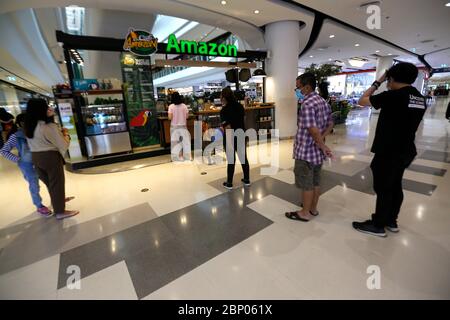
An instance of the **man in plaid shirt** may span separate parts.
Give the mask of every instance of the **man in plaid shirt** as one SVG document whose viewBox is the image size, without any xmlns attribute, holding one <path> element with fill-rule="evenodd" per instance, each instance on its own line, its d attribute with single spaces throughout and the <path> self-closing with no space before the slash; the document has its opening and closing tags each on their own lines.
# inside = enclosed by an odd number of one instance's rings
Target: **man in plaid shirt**
<svg viewBox="0 0 450 320">
<path fill-rule="evenodd" d="M 314 216 L 318 216 L 317 206 L 320 193 L 320 173 L 322 164 L 326 157 L 332 157 L 331 151 L 325 144 L 325 136 L 329 134 L 333 127 L 333 123 L 331 115 L 331 109 L 327 102 L 315 92 L 316 86 L 316 80 L 314 75 L 310 73 L 305 73 L 297 78 L 297 89 L 300 89 L 304 97 L 297 121 L 298 128 L 294 144 L 293 156 L 295 160 L 294 172 L 297 187 L 303 190 L 303 209 L 297 212 L 287 212 L 285 217 L 295 220 L 307 222 Z"/>
</svg>

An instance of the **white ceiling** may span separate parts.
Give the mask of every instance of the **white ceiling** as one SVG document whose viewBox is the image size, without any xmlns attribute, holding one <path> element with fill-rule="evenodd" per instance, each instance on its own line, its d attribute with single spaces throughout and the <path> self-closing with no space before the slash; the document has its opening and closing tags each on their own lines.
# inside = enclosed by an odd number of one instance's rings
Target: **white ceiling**
<svg viewBox="0 0 450 320">
<path fill-rule="evenodd" d="M 148 21 L 147 25 L 152 25 L 157 14 L 178 17 L 187 21 L 196 21 L 200 23 L 187 32 L 182 37 L 187 39 L 208 40 L 228 31 L 232 32 L 248 43 L 250 49 L 265 49 L 264 35 L 261 27 L 272 22 L 286 20 L 304 21 L 307 27 L 302 32 L 301 44 L 304 46 L 308 40 L 314 17 L 312 12 L 280 0 L 254 0 L 250 1 L 228 0 L 226 5 L 221 5 L 220 0 L 95 0 L 40 0 L 39 2 L 31 0 L 1 1 L 0 6 L 0 13 L 31 7 L 48 8 L 56 8 L 71 5 L 100 9 L 107 8 L 112 12 L 117 11 L 117 22 L 113 25 L 109 22 L 102 25 L 102 35 L 107 35 L 110 29 L 121 30 L 129 26 L 130 20 L 127 16 L 143 15 L 141 21 Z M 415 49 L 416 53 L 423 54 L 450 47 L 450 8 L 443 5 L 450 0 L 380 0 L 382 12 L 382 28 L 378 30 L 369 30 L 366 25 L 368 15 L 360 5 L 371 1 L 359 0 L 294 0 L 294 1 L 324 13 L 409 50 Z M 329 59 L 346 61 L 353 57 L 363 57 L 370 60 L 363 68 L 375 67 L 376 57 L 372 56 L 376 50 L 380 50 L 379 55 L 393 54 L 397 59 L 421 64 L 414 55 L 406 53 L 332 21 L 326 19 L 320 35 L 314 46 L 299 60 L 299 66 L 304 67 L 314 63 L 330 63 Z M 53 14 L 37 10 L 37 16 L 50 49 L 58 57 L 58 50 L 49 39 L 47 27 L 54 25 L 56 21 L 42 21 Z M 450 65 L 450 49 L 425 56 L 427 61 L 435 68 L 445 64 Z M 333 39 L 328 38 L 330 34 L 336 35 Z M 425 40 L 433 40 L 426 43 L 420 43 Z M 253 10 L 259 10 L 259 14 L 255 14 Z M 355 43 L 359 43 L 360 47 L 354 47 Z"/>
<path fill-rule="evenodd" d="M 293 0 L 297 2 L 315 9 L 352 25 L 370 33 L 392 42 L 406 49 L 416 48 L 418 54 L 424 54 L 440 49 L 450 47 L 450 7 L 444 7 L 448 0 L 382 0 L 380 5 L 382 14 L 381 30 L 368 30 L 366 22 L 369 15 L 363 10 L 359 8 L 361 4 L 371 2 L 371 0 L 300 0 Z M 425 44 L 420 42 L 424 40 L 435 40 Z"/>
<path fill-rule="evenodd" d="M 421 64 L 414 55 L 409 55 L 399 50 L 354 31 L 330 20 L 326 20 L 323 26 L 319 37 L 313 47 L 304 54 L 299 60 L 299 67 L 303 68 L 313 63 L 317 64 L 330 63 L 335 60 L 340 60 L 348 63 L 348 58 L 358 57 L 368 59 L 368 63 L 361 68 L 354 69 L 368 69 L 376 66 L 376 57 L 372 55 L 387 56 L 390 54 L 397 59 L 404 61 L 408 61 L 417 64 Z M 334 35 L 334 38 L 330 38 L 330 35 Z M 354 46 L 359 43 L 358 47 Z"/>
</svg>

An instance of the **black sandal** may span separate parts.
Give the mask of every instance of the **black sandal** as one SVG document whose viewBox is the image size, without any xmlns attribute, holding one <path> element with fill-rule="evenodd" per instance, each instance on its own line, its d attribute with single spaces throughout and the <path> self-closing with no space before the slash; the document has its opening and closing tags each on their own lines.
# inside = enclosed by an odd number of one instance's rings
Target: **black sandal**
<svg viewBox="0 0 450 320">
<path fill-rule="evenodd" d="M 300 221 L 305 222 L 309 222 L 309 220 L 303 218 L 296 212 L 286 212 L 285 215 L 288 219 Z"/>
</svg>

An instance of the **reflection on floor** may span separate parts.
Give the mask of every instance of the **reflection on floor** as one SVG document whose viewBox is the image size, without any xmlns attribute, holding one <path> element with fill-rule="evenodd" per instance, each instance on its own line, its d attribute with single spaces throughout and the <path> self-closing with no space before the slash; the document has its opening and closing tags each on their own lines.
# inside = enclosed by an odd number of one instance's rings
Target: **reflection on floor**
<svg viewBox="0 0 450 320">
<path fill-rule="evenodd" d="M 437 103 L 431 107 L 417 135 L 418 156 L 404 176 L 405 201 L 400 216 L 400 232 L 382 240 L 352 231 L 351 221 L 366 219 L 373 212 L 375 200 L 369 166 L 372 156 L 369 151 L 378 115 L 367 109 L 353 110 L 346 125 L 338 126 L 327 141 L 337 158 L 324 164 L 322 192 L 318 217 L 307 224 L 286 219 L 283 212 L 297 210 L 301 200 L 293 178 L 292 141 L 280 141 L 275 174 L 264 175 L 261 169 L 269 167 L 268 163 L 252 164 L 252 185 L 244 188 L 240 181 L 242 174 L 238 164 L 232 192 L 220 187 L 226 175 L 226 164 L 169 163 L 167 157 L 101 167 L 83 173 L 66 173 L 67 194 L 77 196 L 68 207 L 80 209 L 81 215 L 62 221 L 38 218 L 31 204 L 25 183 L 16 166 L 0 159 L 2 213 L 0 217 L 0 298 L 9 299 L 337 299 L 450 299 L 450 180 L 448 172 L 450 168 L 450 125 L 442 114 L 449 99 L 438 99 Z M 378 265 L 381 271 L 381 288 L 373 291 L 367 288 L 368 267 Z M 71 288 L 74 270 L 80 269 L 80 288 Z M 265 150 L 265 145 L 250 147 L 249 154 L 255 155 Z M 41 188 L 45 203 L 49 202 L 46 190 Z"/>
</svg>

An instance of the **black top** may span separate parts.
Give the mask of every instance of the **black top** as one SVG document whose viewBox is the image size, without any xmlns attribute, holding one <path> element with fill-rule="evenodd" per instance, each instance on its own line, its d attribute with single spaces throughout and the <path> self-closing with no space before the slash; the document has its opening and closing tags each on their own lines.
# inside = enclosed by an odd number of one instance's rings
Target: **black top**
<svg viewBox="0 0 450 320">
<path fill-rule="evenodd" d="M 381 109 L 378 121 L 374 140 L 371 151 L 377 154 L 413 156 L 417 155 L 415 144 L 415 134 L 426 110 L 426 104 L 425 99 L 416 88 L 410 86 L 399 89 L 387 91 L 370 97 L 370 102 L 375 109 Z"/>
<path fill-rule="evenodd" d="M 221 122 L 223 126 L 230 125 L 232 129 L 241 129 L 245 130 L 245 125 L 244 121 L 245 111 L 244 107 L 239 103 L 237 102 L 233 104 L 228 104 L 224 106 L 221 110 L 220 114 Z"/>
</svg>

